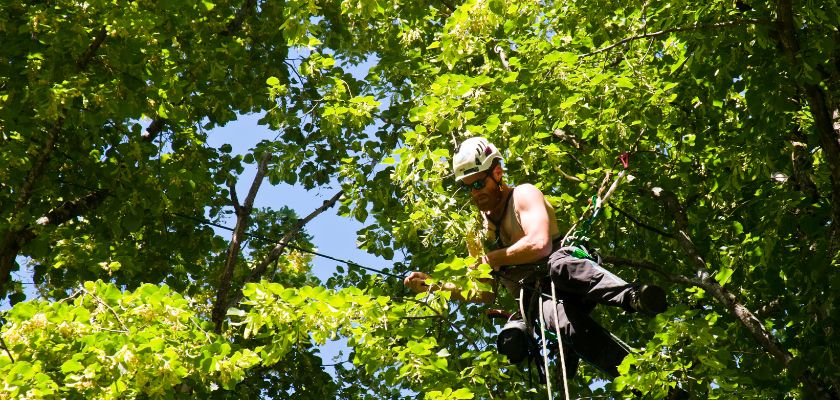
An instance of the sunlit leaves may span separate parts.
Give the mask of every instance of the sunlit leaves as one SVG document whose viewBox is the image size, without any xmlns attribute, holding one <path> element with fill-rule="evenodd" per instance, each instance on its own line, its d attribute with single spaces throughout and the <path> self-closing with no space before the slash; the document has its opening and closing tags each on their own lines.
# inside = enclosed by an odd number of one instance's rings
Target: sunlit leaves
<svg viewBox="0 0 840 400">
<path fill-rule="evenodd" d="M 122 292 L 114 286 L 100 282 L 86 282 L 72 297 L 60 302 L 49 303 L 41 301 L 23 303 L 10 311 L 2 333 L 4 340 L 11 347 L 15 360 L 14 364 L 6 357 L 0 359 L 0 366 L 7 384 L 1 393 L 14 397 L 27 395 L 34 398 L 63 397 L 105 398 L 147 396 L 160 396 L 173 391 L 185 393 L 210 393 L 212 384 L 230 389 L 244 377 L 244 371 L 260 361 L 252 350 L 233 348 L 220 337 L 209 332 L 211 328 L 193 309 L 196 305 L 165 287 L 145 285 L 133 292 Z"/>
</svg>

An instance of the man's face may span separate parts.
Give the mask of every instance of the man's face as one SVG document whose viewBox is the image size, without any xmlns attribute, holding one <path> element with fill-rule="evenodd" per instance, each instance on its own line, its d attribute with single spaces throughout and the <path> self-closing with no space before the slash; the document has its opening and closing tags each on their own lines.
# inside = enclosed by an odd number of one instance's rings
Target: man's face
<svg viewBox="0 0 840 400">
<path fill-rule="evenodd" d="M 470 196 L 474 204 L 482 211 L 489 211 L 493 209 L 500 198 L 499 193 L 498 186 L 492 175 L 494 168 L 486 171 L 464 178 L 462 182 L 466 189 L 469 190 Z"/>
</svg>

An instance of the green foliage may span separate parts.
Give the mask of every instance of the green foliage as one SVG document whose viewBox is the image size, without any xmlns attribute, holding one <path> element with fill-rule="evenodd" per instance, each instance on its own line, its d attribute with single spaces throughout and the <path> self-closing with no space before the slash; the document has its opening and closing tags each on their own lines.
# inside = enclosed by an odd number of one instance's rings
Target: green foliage
<svg viewBox="0 0 840 400">
<path fill-rule="evenodd" d="M 467 296 L 486 288 L 487 268 L 468 269 L 481 251 L 480 220 L 451 179 L 450 158 L 455 145 L 471 135 L 484 135 L 503 149 L 507 183 L 535 183 L 553 204 L 564 232 L 581 214 L 622 151 L 631 151 L 629 175 L 591 233 L 591 241 L 626 280 L 653 281 L 667 288 L 673 309 L 651 321 L 605 309 L 597 312 L 602 323 L 638 350 L 622 366 L 623 375 L 601 390 L 587 387 L 602 375 L 585 366 L 571 385 L 580 396 L 624 397 L 639 391 L 658 399 L 677 386 L 700 398 L 829 398 L 838 391 L 836 331 L 840 257 L 840 150 L 837 122 L 840 87 L 839 6 L 830 2 L 613 2 L 277 0 L 129 3 L 60 1 L 0 4 L 0 293 L 14 305 L 0 331 L 7 346 L 0 353 L 1 398 L 258 398 L 269 392 L 285 398 L 521 398 L 544 394 L 492 350 L 494 327 L 476 306 L 449 302 L 445 293 L 406 295 L 402 283 L 349 268 L 320 283 L 309 274 L 310 256 L 287 251 L 248 285 L 256 265 L 271 257 L 271 245 L 249 235 L 228 263 L 229 242 L 195 219 L 229 222 L 241 219 L 244 194 L 230 190 L 269 153 L 265 181 L 344 191 L 337 212 L 366 224 L 358 233 L 358 247 L 395 263 L 392 272 L 426 271 L 437 281 L 457 283 Z M 214 129 L 252 112 L 277 135 L 243 154 L 206 144 Z M 248 209 L 247 232 L 277 239 L 293 229 L 299 217 L 280 203 L 270 209 Z M 218 278 L 231 265 L 231 291 L 243 294 L 215 334 L 208 312 L 223 285 Z M 347 340 L 348 360 L 323 367 L 317 347 L 335 339 Z M 26 301 L 18 269 L 29 270 L 40 298 Z M 303 231 L 289 237 L 292 245 L 311 250 L 310 236 Z"/>
<path fill-rule="evenodd" d="M 116 286 L 99 281 L 86 283 L 67 299 L 56 302 L 35 301 L 19 304 L 8 313 L 2 336 L 14 355 L 14 363 L 6 357 L 0 360 L 5 384 L 0 396 L 4 398 L 130 398 L 145 397 L 190 398 L 209 395 L 215 388 L 230 389 L 243 378 L 245 370 L 259 363 L 260 359 L 254 351 L 233 346 L 222 337 L 212 333 L 212 327 L 195 312 L 196 305 L 165 286 L 144 285 L 133 292 L 121 292 Z"/>
</svg>

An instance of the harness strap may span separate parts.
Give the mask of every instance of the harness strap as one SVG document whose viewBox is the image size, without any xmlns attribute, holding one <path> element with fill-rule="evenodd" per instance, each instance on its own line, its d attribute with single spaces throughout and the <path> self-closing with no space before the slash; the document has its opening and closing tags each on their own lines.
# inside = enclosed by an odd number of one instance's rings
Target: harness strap
<svg viewBox="0 0 840 400">
<path fill-rule="evenodd" d="M 496 247 L 499 248 L 503 247 L 501 240 L 500 234 L 501 230 L 501 225 L 504 218 L 507 210 L 515 188 L 512 188 L 506 197 L 505 204 L 499 217 L 498 221 L 493 219 L 488 215 L 486 215 L 487 220 L 492 223 L 495 229 L 495 236 L 496 234 L 495 243 Z"/>
</svg>

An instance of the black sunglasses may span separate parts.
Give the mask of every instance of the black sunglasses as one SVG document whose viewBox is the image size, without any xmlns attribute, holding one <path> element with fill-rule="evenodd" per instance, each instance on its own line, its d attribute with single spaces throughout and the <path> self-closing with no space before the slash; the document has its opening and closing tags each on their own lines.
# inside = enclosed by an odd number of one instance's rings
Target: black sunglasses
<svg viewBox="0 0 840 400">
<path fill-rule="evenodd" d="M 491 170 L 487 170 L 483 178 L 475 181 L 470 184 L 468 184 L 461 182 L 461 187 L 468 191 L 475 190 L 479 190 L 483 189 L 486 185 L 486 180 L 490 175 Z"/>
</svg>

